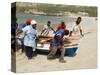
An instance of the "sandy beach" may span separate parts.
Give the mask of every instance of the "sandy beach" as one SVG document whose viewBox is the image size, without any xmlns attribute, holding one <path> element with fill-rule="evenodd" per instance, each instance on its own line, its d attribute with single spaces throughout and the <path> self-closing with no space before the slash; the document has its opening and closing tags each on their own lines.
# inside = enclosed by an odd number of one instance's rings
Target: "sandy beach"
<svg viewBox="0 0 100 75">
<path fill-rule="evenodd" d="M 87 19 L 87 22 L 88 24 L 85 23 L 81 23 L 86 25 L 82 25 L 83 33 L 91 32 L 89 34 L 83 35 L 85 36 L 81 38 L 80 44 L 78 49 L 76 53 L 77 55 L 73 57 L 71 57 L 65 56 L 65 60 L 68 62 L 65 63 L 60 63 L 58 59 L 52 60 L 47 60 L 47 56 L 45 55 L 40 55 L 40 54 L 35 57 L 31 60 L 28 60 L 24 53 L 22 55 L 20 52 L 16 52 L 16 72 L 34 72 L 49 71 L 65 70 L 78 69 L 89 69 L 96 68 L 97 66 L 97 40 L 98 42 L 97 37 L 97 20 L 96 22 L 95 18 L 91 18 L 88 17 L 84 18 L 83 17 L 83 22 L 84 22 L 84 19 Z M 88 23 L 88 19 L 91 19 L 91 23 L 90 20 Z"/>
</svg>

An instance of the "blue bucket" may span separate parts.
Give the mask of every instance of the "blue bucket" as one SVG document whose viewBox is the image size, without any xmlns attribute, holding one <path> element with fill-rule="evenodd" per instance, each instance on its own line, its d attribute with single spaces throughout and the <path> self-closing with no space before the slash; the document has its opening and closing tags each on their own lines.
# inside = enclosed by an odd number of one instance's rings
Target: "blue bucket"
<svg viewBox="0 0 100 75">
<path fill-rule="evenodd" d="M 65 56 L 74 56 L 78 48 L 79 47 L 75 47 L 73 48 L 66 48 L 65 51 Z"/>
</svg>

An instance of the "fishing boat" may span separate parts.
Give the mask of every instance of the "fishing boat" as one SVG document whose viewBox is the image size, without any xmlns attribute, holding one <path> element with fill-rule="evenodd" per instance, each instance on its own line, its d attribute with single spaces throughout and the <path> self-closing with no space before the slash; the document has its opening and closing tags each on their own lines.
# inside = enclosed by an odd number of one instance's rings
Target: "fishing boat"
<svg viewBox="0 0 100 75">
<path fill-rule="evenodd" d="M 75 55 L 77 50 L 78 50 L 79 44 L 79 38 L 78 38 L 76 39 L 72 40 L 74 39 L 70 40 L 68 39 L 64 40 L 65 56 L 74 56 Z M 37 41 L 37 46 L 36 47 L 37 53 L 41 54 L 45 54 L 45 55 L 49 54 L 50 51 L 49 46 L 50 48 L 50 43 L 48 42 L 42 43 L 42 44 L 38 42 Z M 53 38 L 50 36 L 39 36 L 39 40 L 45 40 Z M 57 50 L 56 54 L 60 54 L 60 50 Z"/>
</svg>

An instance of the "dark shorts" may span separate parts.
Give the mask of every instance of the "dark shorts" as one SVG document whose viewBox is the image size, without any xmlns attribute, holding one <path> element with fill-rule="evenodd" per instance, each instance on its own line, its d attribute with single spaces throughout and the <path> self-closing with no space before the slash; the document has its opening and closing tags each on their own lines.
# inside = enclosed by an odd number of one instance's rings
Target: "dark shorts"
<svg viewBox="0 0 100 75">
<path fill-rule="evenodd" d="M 32 58 L 33 54 L 33 48 L 28 46 L 25 46 L 25 51 L 26 55 L 30 60 Z"/>
</svg>

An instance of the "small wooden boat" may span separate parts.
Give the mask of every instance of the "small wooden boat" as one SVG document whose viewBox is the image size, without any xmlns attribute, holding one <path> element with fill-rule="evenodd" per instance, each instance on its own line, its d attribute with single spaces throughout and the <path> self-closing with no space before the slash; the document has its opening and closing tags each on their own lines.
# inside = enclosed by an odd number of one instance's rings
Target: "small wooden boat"
<svg viewBox="0 0 100 75">
<path fill-rule="evenodd" d="M 70 40 L 72 41 L 68 40 L 64 41 L 65 55 L 66 56 L 74 56 L 79 46 L 79 39 L 75 40 Z M 41 54 L 45 54 L 45 55 L 49 54 L 50 50 L 49 51 L 50 43 L 46 42 L 42 44 L 38 42 L 36 48 L 38 53 Z M 49 36 L 39 36 L 40 41 L 41 40 L 45 40 L 50 39 L 53 37 Z M 58 49 L 57 54 L 60 54 L 60 50 L 59 51 Z"/>
</svg>

